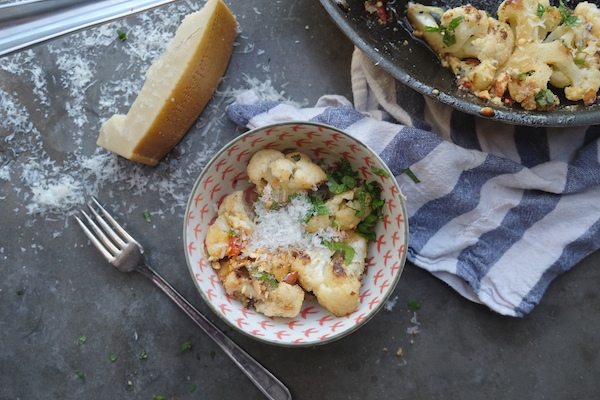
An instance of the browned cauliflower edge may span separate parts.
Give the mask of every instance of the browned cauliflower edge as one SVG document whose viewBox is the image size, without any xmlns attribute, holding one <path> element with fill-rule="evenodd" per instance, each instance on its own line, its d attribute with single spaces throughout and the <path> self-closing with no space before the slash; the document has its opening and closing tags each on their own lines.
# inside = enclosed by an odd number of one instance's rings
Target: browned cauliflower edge
<svg viewBox="0 0 600 400">
<path fill-rule="evenodd" d="M 548 0 L 505 0 L 499 6 L 496 19 L 470 5 L 465 5 L 447 10 L 410 2 L 407 7 L 407 16 L 415 35 L 423 38 L 439 56 L 443 65 L 451 69 L 457 78 L 457 85 L 494 104 L 510 106 L 515 103 L 519 104 L 526 110 L 549 111 L 561 103 L 553 88 L 564 89 L 565 98 L 572 101 L 582 101 L 586 105 L 594 104 L 600 85 L 600 59 L 598 44 L 600 37 L 600 10 L 592 3 L 580 2 L 572 12 L 560 1 L 558 7 L 551 6 Z"/>
</svg>

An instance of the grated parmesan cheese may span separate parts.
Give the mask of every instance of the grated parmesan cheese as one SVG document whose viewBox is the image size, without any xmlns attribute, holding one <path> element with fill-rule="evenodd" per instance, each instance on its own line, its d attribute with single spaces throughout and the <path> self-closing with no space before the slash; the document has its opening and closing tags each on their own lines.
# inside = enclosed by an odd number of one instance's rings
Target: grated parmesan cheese
<svg viewBox="0 0 600 400">
<path fill-rule="evenodd" d="M 75 213 L 91 197 L 102 193 L 110 198 L 119 191 L 128 191 L 132 197 L 127 211 L 135 211 L 137 198 L 150 193 L 164 205 L 159 214 L 182 212 L 187 202 L 189 191 L 199 172 L 219 147 L 218 137 L 193 143 L 184 143 L 175 155 L 160 167 L 148 168 L 133 165 L 104 150 L 97 148 L 89 132 L 97 132 L 106 116 L 121 112 L 129 108 L 143 84 L 144 71 L 161 55 L 183 16 L 200 8 L 202 4 L 187 1 L 158 8 L 132 17 L 98 26 L 0 59 L 0 140 L 0 203 L 11 199 L 22 206 L 10 212 L 23 212 L 31 217 L 64 218 Z M 213 100 L 195 126 L 205 138 L 228 120 L 223 109 L 239 94 L 250 89 L 262 99 L 289 102 L 284 92 L 274 88 L 278 75 L 264 80 L 248 76 L 226 77 L 228 88 L 215 93 Z M 239 49 L 254 49 L 254 43 L 250 38 L 241 36 L 237 39 Z M 117 29 L 127 33 L 127 40 L 123 42 L 116 35 Z M 179 156 L 186 168 L 179 168 Z M 106 54 L 116 55 L 107 59 Z M 279 88 L 287 84 L 279 82 Z"/>
<path fill-rule="evenodd" d="M 283 249 L 303 250 L 309 248 L 312 243 L 312 238 L 305 233 L 305 225 L 303 221 L 312 209 L 311 202 L 306 194 L 302 194 L 295 197 L 288 203 L 276 209 L 272 210 L 265 209 L 263 202 L 259 201 L 254 203 L 255 219 L 256 227 L 249 239 L 248 250 L 264 249 L 273 252 Z"/>
</svg>

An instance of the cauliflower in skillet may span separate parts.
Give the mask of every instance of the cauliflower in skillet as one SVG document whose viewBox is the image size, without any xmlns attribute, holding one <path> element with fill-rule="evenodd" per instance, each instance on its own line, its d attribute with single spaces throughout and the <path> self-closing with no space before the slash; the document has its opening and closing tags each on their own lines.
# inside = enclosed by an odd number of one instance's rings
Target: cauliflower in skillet
<svg viewBox="0 0 600 400">
<path fill-rule="evenodd" d="M 586 20 L 585 15 L 593 17 L 594 13 L 588 3 L 581 3 L 579 10 L 581 17 L 576 13 L 571 14 L 562 4 L 559 8 L 549 6 L 548 1 L 538 3 L 536 0 L 506 0 L 498 10 L 499 18 L 514 26 L 517 45 L 513 54 L 498 76 L 495 87 L 496 95 L 514 100 L 527 110 L 550 110 L 561 102 L 548 85 L 549 83 L 556 88 L 564 88 L 565 98 L 574 101 L 583 100 L 585 105 L 594 104 L 600 83 L 600 71 L 598 67 L 597 43 L 599 38 L 592 33 L 594 24 Z M 594 5 L 593 9 L 598 10 Z"/>
<path fill-rule="evenodd" d="M 505 0 L 499 7 L 497 11 L 498 16 L 498 20 L 507 24 L 514 30 L 515 44 L 520 45 L 530 42 L 539 42 L 545 39 L 549 32 L 553 30 L 563 21 L 559 10 L 555 7 L 550 7 L 549 0 Z"/>
<path fill-rule="evenodd" d="M 327 180 L 325 172 L 306 155 L 300 152 L 295 152 L 284 154 L 274 149 L 264 149 L 255 153 L 250 160 L 247 169 L 250 182 L 254 184 L 266 208 L 270 207 L 273 203 L 282 204 L 286 203 L 290 194 L 317 188 L 317 186 Z"/>
<path fill-rule="evenodd" d="M 483 11 L 478 10 L 470 5 L 461 6 L 444 12 L 443 9 L 412 3 L 408 3 L 408 19 L 414 29 L 414 34 L 419 37 L 423 37 L 432 48 L 440 57 L 443 65 L 450 68 L 458 78 L 458 85 L 475 93 L 487 90 L 491 84 L 499 67 L 503 65 L 509 58 L 514 46 L 514 35 L 509 26 L 490 17 Z"/>
<path fill-rule="evenodd" d="M 547 111 L 560 104 L 559 97 L 553 92 L 553 88 L 564 89 L 565 98 L 572 101 L 582 100 L 585 105 L 594 104 L 600 84 L 600 59 L 598 44 L 600 37 L 600 10 L 593 4 L 581 2 L 572 13 L 561 1 L 558 7 L 551 6 L 548 0 L 505 0 L 499 7 L 497 20 L 470 6 L 463 6 L 440 13 L 440 9 L 411 3 L 408 7 L 408 18 L 417 36 L 422 36 L 441 58 L 443 65 L 451 68 L 457 77 L 458 86 L 469 90 L 476 95 L 493 103 L 510 105 L 517 101 L 525 110 Z M 491 34 L 488 40 L 479 40 L 486 27 Z"/>
</svg>

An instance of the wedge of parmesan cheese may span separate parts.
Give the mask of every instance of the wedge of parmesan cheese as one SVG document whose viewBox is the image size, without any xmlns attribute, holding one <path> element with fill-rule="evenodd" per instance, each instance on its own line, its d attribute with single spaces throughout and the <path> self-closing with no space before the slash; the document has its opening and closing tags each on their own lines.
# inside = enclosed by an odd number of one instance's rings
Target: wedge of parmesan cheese
<svg viewBox="0 0 600 400">
<path fill-rule="evenodd" d="M 226 69 L 231 56 L 237 31 L 237 22 L 227 6 L 220 0 L 209 0 L 202 9 L 186 16 L 177 30 L 162 56 L 149 67 L 143 87 L 126 115 L 117 114 L 108 119 L 101 127 L 97 145 L 131 160 L 149 165 L 156 165 L 181 139 L 196 120 L 214 93 Z"/>
</svg>

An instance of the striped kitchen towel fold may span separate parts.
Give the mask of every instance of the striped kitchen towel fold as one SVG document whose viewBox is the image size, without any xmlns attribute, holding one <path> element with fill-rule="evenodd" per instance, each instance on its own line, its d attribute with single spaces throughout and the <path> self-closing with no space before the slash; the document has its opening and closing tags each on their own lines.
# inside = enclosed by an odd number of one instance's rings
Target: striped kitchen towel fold
<svg viewBox="0 0 600 400">
<path fill-rule="evenodd" d="M 535 307 L 554 278 L 571 268 L 586 256 L 600 247 L 600 127 L 552 128 L 535 128 L 503 124 L 459 112 L 408 89 L 378 67 L 359 50 L 355 50 L 352 62 L 352 83 L 354 106 L 344 97 L 332 95 L 322 97 L 314 107 L 302 108 L 282 102 L 263 101 L 252 91 L 241 94 L 227 110 L 229 117 L 242 127 L 253 128 L 281 121 L 306 120 L 325 123 L 342 129 L 366 143 L 380 155 L 394 173 L 407 199 L 409 234 L 408 260 L 444 281 L 466 298 L 485 305 L 503 315 L 522 317 Z M 410 169 L 418 179 L 418 184 L 401 170 Z"/>
</svg>

